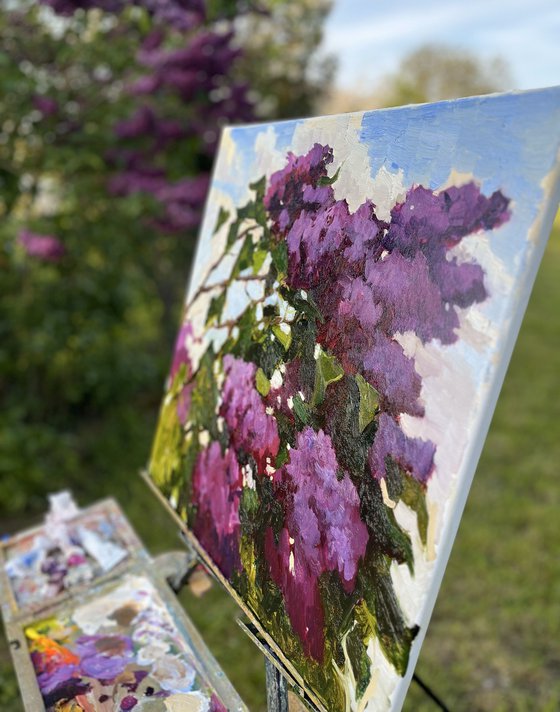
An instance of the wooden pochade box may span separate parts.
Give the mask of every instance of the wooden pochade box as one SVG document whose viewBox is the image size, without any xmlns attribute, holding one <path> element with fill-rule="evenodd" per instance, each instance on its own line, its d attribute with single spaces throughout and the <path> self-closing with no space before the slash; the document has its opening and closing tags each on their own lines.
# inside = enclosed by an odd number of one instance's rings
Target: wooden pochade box
<svg viewBox="0 0 560 712">
<path fill-rule="evenodd" d="M 63 522 L 50 523 L 21 532 L 3 541 L 0 546 L 0 591 L 4 624 L 26 711 L 58 710 L 60 704 L 77 704 L 67 709 L 131 710 L 141 703 L 143 709 L 177 712 L 188 709 L 203 712 L 244 711 L 246 707 L 231 685 L 178 601 L 166 578 L 177 566 L 182 557 L 166 554 L 154 559 L 147 552 L 116 502 L 110 498 L 79 511 Z"/>
</svg>

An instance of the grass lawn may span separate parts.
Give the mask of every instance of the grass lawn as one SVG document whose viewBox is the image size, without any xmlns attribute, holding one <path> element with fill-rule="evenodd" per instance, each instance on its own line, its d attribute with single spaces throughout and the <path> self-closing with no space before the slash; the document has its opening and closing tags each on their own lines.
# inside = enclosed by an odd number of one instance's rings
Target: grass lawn
<svg viewBox="0 0 560 712">
<path fill-rule="evenodd" d="M 417 669 L 420 676 L 433 686 L 454 712 L 560 710 L 560 560 L 558 546 L 560 431 L 560 227 L 556 228 L 547 249 L 487 440 Z M 265 710 L 263 659 L 236 626 L 237 607 L 216 585 L 203 599 L 195 599 L 186 591 L 180 598 L 251 711 Z M 99 444 L 99 472 L 104 458 L 119 458 L 122 463 L 123 480 L 106 482 L 102 477 L 81 494 L 81 504 L 111 492 L 118 498 L 144 541 L 154 553 L 176 545 L 177 539 L 173 524 L 140 482 L 133 478 L 131 449 L 123 453 L 121 445 L 109 439 Z M 0 640 L 0 709 L 13 712 L 22 710 L 5 642 Z M 408 712 L 428 712 L 436 707 L 413 684 L 404 708 Z M 154 426 L 153 416 L 131 424 L 131 433 L 145 448 Z"/>
</svg>

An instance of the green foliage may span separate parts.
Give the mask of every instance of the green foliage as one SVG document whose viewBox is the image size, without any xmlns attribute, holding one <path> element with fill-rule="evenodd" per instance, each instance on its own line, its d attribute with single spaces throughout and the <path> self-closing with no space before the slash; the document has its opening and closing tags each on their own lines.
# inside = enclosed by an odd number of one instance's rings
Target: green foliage
<svg viewBox="0 0 560 712">
<path fill-rule="evenodd" d="M 274 335 L 282 345 L 286 351 L 288 351 L 292 342 L 291 330 L 284 330 L 281 325 L 272 325 L 272 331 Z"/>
<path fill-rule="evenodd" d="M 139 100 L 123 88 L 147 71 L 136 63 L 137 50 L 155 25 L 143 8 L 131 6 L 116 18 L 96 9 L 56 21 L 46 20 L 50 11 L 37 3 L 4 4 L 0 10 L 0 78 L 2 85 L 0 135 L 0 379 L 3 421 L 0 431 L 0 513 L 43 510 L 46 492 L 72 484 L 79 492 L 89 491 L 86 483 L 128 476 L 147 460 L 150 436 L 134 444 L 126 441 L 129 419 L 146 413 L 154 423 L 195 239 L 192 231 L 171 235 L 157 228 L 161 208 L 147 193 L 113 198 L 106 189 L 116 167 L 107 159 L 124 147 L 146 149 L 145 139 L 122 141 L 115 133 L 115 124 L 133 114 Z M 208 170 L 209 158 L 201 155 L 195 139 L 185 138 L 166 154 L 164 168 L 171 181 Z M 25 254 L 17 235 L 23 229 L 57 237 L 67 252 L 58 263 L 47 263 Z M 197 96 L 186 106 L 168 92 L 158 96 L 158 106 L 169 116 L 188 124 L 201 106 L 211 108 L 209 97 Z M 124 470 L 118 470 L 106 453 L 101 453 L 102 472 L 94 467 L 105 434 L 115 436 L 130 457 Z M 221 0 L 208 4 L 207 22 L 232 20 L 239 4 Z M 238 268 L 260 270 L 266 255 L 248 240 Z M 263 226 L 263 181 L 251 187 L 256 193 L 246 216 Z M 290 14 L 280 2 L 271 0 L 258 22 L 263 29 L 275 27 L 275 13 Z M 301 73 L 297 77 L 298 91 L 311 101 L 316 91 Z M 224 297 L 216 294 L 208 316 L 213 321 L 221 319 Z M 240 81 L 252 81 L 252 65 L 246 61 L 235 76 Z M 235 19 L 240 45 L 247 39 L 240 28 L 250 22 L 249 15 Z M 183 47 L 189 40 L 177 31 L 169 38 L 170 46 Z M 317 45 L 298 43 L 303 57 L 310 59 Z M 172 416 L 166 438 L 175 438 L 179 426 Z M 221 209 L 215 230 L 227 224 L 229 213 Z M 295 37 L 275 39 L 275 53 Z M 168 461 L 160 476 L 167 480 L 175 466 Z M 259 74 L 266 86 L 267 64 L 259 63 Z M 51 108 L 40 110 L 38 100 L 51 100 Z M 271 106 L 256 107 L 263 116 L 270 116 Z M 327 10 L 316 16 L 315 33 Z M 96 443 L 87 436 L 94 431 L 99 437 Z M 294 112 L 292 103 L 281 112 Z"/>
<path fill-rule="evenodd" d="M 218 432 L 216 422 L 216 406 L 218 399 L 218 390 L 213 369 L 215 361 L 215 354 L 211 345 L 202 358 L 193 383 L 194 385 L 191 398 L 190 419 L 194 425 L 202 430 L 208 430 L 214 440 L 218 438 Z"/>
<path fill-rule="evenodd" d="M 209 307 L 206 319 L 206 326 L 210 326 L 214 323 L 220 322 L 226 298 L 226 292 L 224 291 L 217 296 L 212 298 Z"/>
<path fill-rule="evenodd" d="M 473 54 L 444 45 L 427 45 L 417 48 L 404 58 L 394 76 L 385 78 L 385 86 L 390 88 L 383 97 L 383 105 L 390 106 L 428 102 L 467 96 L 487 94 L 509 88 L 512 83 L 508 68 L 500 58 L 481 61 Z"/>
<path fill-rule="evenodd" d="M 422 542 L 425 546 L 427 542 L 428 515 L 424 493 L 422 486 L 413 478 L 405 474 L 403 480 L 402 501 L 414 511 L 416 512 L 419 532 Z"/>
<path fill-rule="evenodd" d="M 215 235 L 221 228 L 229 219 L 229 212 L 222 207 L 224 206 L 220 206 L 219 212 L 214 231 Z"/>
</svg>

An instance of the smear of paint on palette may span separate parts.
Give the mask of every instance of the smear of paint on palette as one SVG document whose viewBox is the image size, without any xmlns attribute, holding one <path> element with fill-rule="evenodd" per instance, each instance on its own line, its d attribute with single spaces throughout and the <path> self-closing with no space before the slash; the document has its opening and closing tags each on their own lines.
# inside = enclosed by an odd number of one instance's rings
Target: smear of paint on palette
<svg viewBox="0 0 560 712">
<path fill-rule="evenodd" d="M 70 521 L 61 521 L 20 538 L 7 548 L 7 559 L 5 567 L 16 600 L 20 608 L 30 607 L 57 597 L 78 585 L 88 583 L 111 570 L 129 556 L 123 529 L 126 525 L 123 519 L 111 511 L 102 509 L 95 512 L 84 513 Z"/>
<path fill-rule="evenodd" d="M 152 583 L 143 576 L 127 575 L 119 585 L 103 589 L 100 595 L 82 605 L 69 607 L 52 617 L 35 622 L 24 629 L 37 679 L 47 712 L 129 712 L 225 712 L 225 707 L 201 672 L 194 653 L 176 626 L 166 606 Z"/>
</svg>

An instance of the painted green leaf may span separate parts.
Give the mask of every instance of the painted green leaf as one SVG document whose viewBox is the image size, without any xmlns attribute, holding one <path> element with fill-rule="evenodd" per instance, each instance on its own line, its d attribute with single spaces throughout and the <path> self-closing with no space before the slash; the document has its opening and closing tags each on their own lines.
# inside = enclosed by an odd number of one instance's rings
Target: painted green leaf
<svg viewBox="0 0 560 712">
<path fill-rule="evenodd" d="M 291 329 L 286 332 L 282 330 L 281 325 L 272 325 L 272 330 L 275 336 L 282 345 L 286 351 L 289 349 L 292 341 Z"/>
<path fill-rule="evenodd" d="M 198 432 L 194 431 L 184 440 L 183 449 L 182 462 L 177 483 L 179 491 L 177 509 L 178 512 L 185 522 L 190 522 L 194 519 L 194 514 L 192 502 L 192 476 L 195 464 L 201 448 L 198 436 Z"/>
<path fill-rule="evenodd" d="M 281 446 L 275 461 L 275 468 L 278 469 L 284 465 L 289 459 L 289 452 L 287 448 L 285 443 L 281 440 Z"/>
<path fill-rule="evenodd" d="M 256 307 L 250 304 L 237 320 L 238 335 L 236 341 L 232 342 L 228 347 L 228 351 L 241 358 L 245 358 L 247 352 L 251 347 L 253 343 L 253 332 L 255 328 L 255 323 L 256 319 L 255 314 Z"/>
<path fill-rule="evenodd" d="M 235 263 L 232 269 L 231 276 L 233 278 L 237 277 L 241 272 L 253 265 L 253 260 L 254 246 L 251 232 L 245 238 L 245 239 Z"/>
<path fill-rule="evenodd" d="M 324 176 L 320 177 L 317 183 L 320 186 L 326 186 L 334 184 L 338 178 L 340 171 L 341 167 L 340 165 L 335 173 L 332 177 Z"/>
<path fill-rule="evenodd" d="M 218 396 L 218 390 L 213 370 L 215 356 L 212 347 L 209 347 L 201 359 L 199 367 L 194 380 L 194 386 L 191 398 L 191 403 L 190 418 L 193 424 L 203 429 L 207 429 L 213 439 L 219 439 L 219 433 L 217 428 L 216 413 L 216 407 Z"/>
<path fill-rule="evenodd" d="M 410 537 L 399 525 L 392 510 L 384 504 L 382 493 L 378 482 L 368 474 L 360 482 L 360 498 L 362 505 L 362 513 L 363 519 L 371 532 L 375 532 L 377 551 L 386 555 L 399 563 L 406 563 L 412 573 L 414 560 Z M 364 588 L 368 588 L 372 582 L 367 580 L 364 584 Z M 367 575 L 367 568 L 363 567 L 363 576 Z M 342 458 L 338 462 L 344 466 L 348 466 L 346 462 L 341 462 Z"/>
<path fill-rule="evenodd" d="M 367 645 L 368 641 L 363 639 L 363 632 L 360 625 L 358 624 L 348 632 L 346 639 L 346 649 L 356 682 L 356 698 L 359 699 L 363 696 L 371 679 L 371 660 L 368 653 Z"/>
<path fill-rule="evenodd" d="M 369 423 L 372 422 L 379 407 L 379 395 L 375 388 L 370 384 L 358 373 L 355 378 L 358 385 L 360 395 L 359 418 L 359 427 L 362 433 Z"/>
<path fill-rule="evenodd" d="M 240 227 L 242 221 L 239 217 L 230 225 L 226 242 L 226 252 L 229 251 L 238 238 Z"/>
<path fill-rule="evenodd" d="M 403 502 L 413 510 L 417 515 L 418 528 L 422 543 L 426 545 L 427 539 L 428 519 L 429 519 L 426 505 L 425 490 L 419 482 L 406 473 L 403 478 L 403 488 L 401 496 Z"/>
<path fill-rule="evenodd" d="M 257 513 L 259 508 L 259 498 L 256 491 L 248 487 L 244 487 L 242 492 L 240 506 L 240 512 L 245 515 L 253 515 Z"/>
<path fill-rule="evenodd" d="M 222 314 L 226 299 L 226 289 L 220 294 L 212 298 L 208 310 L 206 320 L 206 326 L 210 326 L 214 323 L 219 323 L 221 319 Z"/>
<path fill-rule="evenodd" d="M 283 240 L 272 248 L 271 255 L 273 264 L 277 271 L 279 278 L 280 278 L 287 274 L 288 266 L 288 260 L 286 243 Z"/>
<path fill-rule="evenodd" d="M 268 254 L 268 251 L 263 249 L 256 249 L 253 255 L 253 261 L 252 266 L 254 274 L 257 274 L 261 268 Z"/>
<path fill-rule="evenodd" d="M 307 316 L 309 320 L 317 321 L 320 323 L 324 323 L 324 318 L 310 294 L 306 294 L 305 299 L 299 291 L 293 291 L 289 289 L 281 287 L 279 291 L 283 299 L 289 303 L 297 312 L 301 312 Z"/>
<path fill-rule="evenodd" d="M 165 400 L 160 413 L 156 434 L 151 454 L 149 468 L 150 475 L 155 484 L 167 495 L 176 475 L 180 465 L 180 449 L 182 433 L 176 410 L 176 401 L 173 397 Z"/>
<path fill-rule="evenodd" d="M 229 211 L 220 206 L 219 212 L 214 231 L 215 235 L 220 229 L 227 221 L 229 219 L 230 215 Z"/>
<path fill-rule="evenodd" d="M 382 648 L 387 657 L 400 675 L 404 675 L 407 668 L 411 645 L 418 632 L 418 626 L 411 628 L 406 626 L 402 612 L 394 591 L 389 573 L 379 576 L 375 592 L 376 631 Z"/>
<path fill-rule="evenodd" d="M 323 402 L 325 397 L 326 387 L 331 383 L 338 381 L 343 377 L 344 373 L 343 369 L 334 356 L 328 354 L 320 350 L 316 360 L 314 388 L 312 399 L 312 404 L 315 406 Z"/>
<path fill-rule="evenodd" d="M 257 390 L 261 395 L 266 397 L 270 391 L 271 385 L 269 380 L 260 366 L 256 372 L 255 381 Z"/>
<path fill-rule="evenodd" d="M 249 202 L 237 210 L 237 218 L 240 223 L 246 220 L 252 220 L 265 229 L 267 225 L 267 216 L 262 197 L 257 197 L 257 199 Z"/>
<path fill-rule="evenodd" d="M 264 196 L 266 184 L 266 176 L 263 177 L 256 181 L 250 184 L 249 187 L 251 190 L 256 192 L 255 200 L 258 202 L 262 202 Z"/>
<path fill-rule="evenodd" d="M 306 405 L 302 400 L 298 394 L 293 399 L 293 409 L 295 414 L 300 421 L 305 425 L 309 423 L 310 415 L 308 409 Z"/>
</svg>

